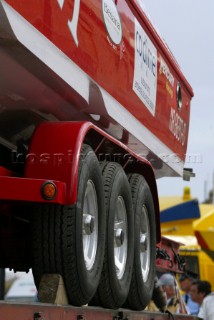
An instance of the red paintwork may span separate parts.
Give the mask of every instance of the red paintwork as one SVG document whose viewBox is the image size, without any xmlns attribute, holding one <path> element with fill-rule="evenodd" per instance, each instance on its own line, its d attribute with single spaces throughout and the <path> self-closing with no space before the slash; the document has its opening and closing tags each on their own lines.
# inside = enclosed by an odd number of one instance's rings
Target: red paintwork
<svg viewBox="0 0 214 320">
<path fill-rule="evenodd" d="M 37 129 L 32 138 L 29 154 L 35 154 L 38 160 L 31 162 L 30 158 L 27 159 L 25 170 L 25 177 L 47 179 L 59 180 L 66 184 L 66 195 L 65 204 L 71 204 L 76 202 L 77 188 L 79 156 L 81 151 L 81 147 L 87 131 L 92 125 L 88 123 L 70 122 L 65 123 L 65 122 L 52 123 L 46 122 L 48 123 L 42 123 Z M 38 142 L 42 140 L 42 144 Z M 60 154 L 59 158 L 56 154 Z M 45 160 L 43 159 L 45 154 Z"/>
<path fill-rule="evenodd" d="M 173 57 L 169 52 L 140 8 L 136 0 L 117 0 L 117 7 L 122 21 L 123 31 L 123 39 L 120 45 L 114 47 L 109 43 L 105 26 L 102 16 L 101 1 L 97 0 L 90 1 L 86 0 L 81 0 L 79 21 L 78 26 L 78 34 L 79 44 L 77 48 L 69 30 L 67 22 L 72 17 L 74 0 L 64 0 L 63 11 L 60 8 L 57 0 L 48 1 L 44 0 L 37 0 L 33 1 L 23 0 L 5 0 L 8 3 L 39 31 L 61 50 L 94 80 L 119 102 L 153 134 L 161 140 L 174 153 L 178 154 L 181 159 L 184 160 L 187 146 L 190 108 L 190 101 L 193 94 L 192 90 L 177 65 Z M 132 85 L 134 73 L 134 16 L 139 18 L 144 29 L 150 38 L 154 43 L 158 51 L 158 88 L 155 118 L 147 109 L 136 95 L 132 89 Z M 183 99 L 183 107 L 179 113 L 182 120 L 187 124 L 187 128 L 185 142 L 183 146 L 175 137 L 169 129 L 169 123 L 171 108 L 177 112 L 176 97 L 176 87 L 178 80 L 181 84 Z M 163 73 L 159 73 L 161 57 L 167 64 L 171 73 L 175 79 L 174 86 L 171 88 Z M 75 119 L 69 111 L 62 108 L 58 111 L 55 105 L 49 104 L 50 112 L 65 120 Z M 99 113 L 99 105 L 86 110 L 79 105 L 79 111 L 78 120 L 82 120 L 87 113 Z M 135 145 L 131 147 L 135 152 L 140 151 L 140 144 L 138 149 Z M 98 123 L 98 126 L 102 127 L 102 123 Z M 105 129 L 111 133 L 110 129 Z M 101 111 L 106 115 L 105 111 Z"/>
</svg>

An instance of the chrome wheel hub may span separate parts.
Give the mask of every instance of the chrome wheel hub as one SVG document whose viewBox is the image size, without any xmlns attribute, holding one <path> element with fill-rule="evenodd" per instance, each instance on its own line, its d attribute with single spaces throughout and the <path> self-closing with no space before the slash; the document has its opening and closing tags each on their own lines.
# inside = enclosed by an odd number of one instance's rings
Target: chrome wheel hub
<svg viewBox="0 0 214 320">
<path fill-rule="evenodd" d="M 151 252 L 150 245 L 150 226 L 148 216 L 148 212 L 145 206 L 143 206 L 141 211 L 140 222 L 140 253 L 141 269 L 143 280 L 146 282 L 148 278 L 150 267 L 150 256 Z"/>
<path fill-rule="evenodd" d="M 82 232 L 83 238 L 82 236 L 83 244 L 83 250 L 85 263 L 87 270 L 91 270 L 95 261 L 98 243 L 98 209 L 97 196 L 94 184 L 92 180 L 88 180 L 87 183 L 84 200 L 83 211 L 82 228 Z"/>
<path fill-rule="evenodd" d="M 122 278 L 124 274 L 126 265 L 128 248 L 127 249 L 128 243 L 128 233 L 127 218 L 126 207 L 122 196 L 119 196 L 117 200 L 115 216 L 114 225 L 114 258 L 116 270 L 116 272 L 118 279 Z"/>
</svg>

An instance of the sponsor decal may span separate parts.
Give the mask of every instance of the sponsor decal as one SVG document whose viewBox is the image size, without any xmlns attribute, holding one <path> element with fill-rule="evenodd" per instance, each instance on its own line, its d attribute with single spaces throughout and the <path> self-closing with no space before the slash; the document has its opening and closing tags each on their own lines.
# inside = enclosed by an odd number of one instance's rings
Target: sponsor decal
<svg viewBox="0 0 214 320">
<path fill-rule="evenodd" d="M 136 94 L 141 100 L 147 108 L 152 114 L 154 117 L 156 107 L 157 85 L 157 51 L 155 47 L 144 30 L 135 18 L 135 53 L 134 70 L 133 89 Z"/>
<path fill-rule="evenodd" d="M 163 73 L 166 78 L 171 86 L 174 87 L 174 81 L 175 81 L 173 76 L 168 66 L 163 59 L 164 58 L 160 58 L 160 64 L 159 73 L 161 74 Z"/>
<path fill-rule="evenodd" d="M 173 97 L 173 91 L 171 87 L 168 82 L 167 80 L 166 83 L 166 89 L 169 94 L 172 99 Z"/>
<path fill-rule="evenodd" d="M 106 29 L 111 40 L 114 44 L 119 45 L 122 39 L 122 26 L 119 14 L 116 6 L 113 0 L 103 0 L 102 3 L 102 7 L 103 17 Z"/>
<path fill-rule="evenodd" d="M 170 71 L 169 67 L 168 66 L 165 61 L 164 61 L 162 57 L 160 59 L 160 65 L 159 72 L 160 76 L 162 73 L 165 77 L 167 81 L 166 82 L 166 89 L 172 99 L 173 97 L 173 89 L 175 80 L 174 77 Z"/>
<path fill-rule="evenodd" d="M 169 129 L 178 142 L 180 142 L 183 147 L 184 145 L 186 140 L 187 130 L 187 124 L 180 116 L 176 111 L 175 109 L 171 108 L 169 125 Z"/>
</svg>

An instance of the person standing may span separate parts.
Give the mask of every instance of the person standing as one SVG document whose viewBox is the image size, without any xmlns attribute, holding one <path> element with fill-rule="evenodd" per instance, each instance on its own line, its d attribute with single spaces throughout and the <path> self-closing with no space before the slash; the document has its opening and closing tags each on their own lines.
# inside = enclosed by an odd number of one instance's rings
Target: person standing
<svg viewBox="0 0 214 320">
<path fill-rule="evenodd" d="M 182 313 L 187 314 L 188 312 L 185 304 L 179 294 L 179 290 L 178 290 L 176 281 L 175 277 L 171 274 L 169 273 L 165 273 L 160 277 L 158 281 L 158 285 L 162 287 L 163 291 L 166 293 L 167 303 L 167 310 L 171 312 L 172 313 Z"/>
<path fill-rule="evenodd" d="M 214 292 L 211 292 L 211 285 L 208 281 L 204 281 L 198 280 L 193 282 L 191 286 L 190 293 L 192 300 L 198 303 L 200 306 L 198 317 L 203 319 L 206 320 L 213 320 L 214 318 Z"/>
<path fill-rule="evenodd" d="M 192 283 L 196 280 L 197 275 L 188 271 L 184 274 L 181 274 L 179 278 L 179 285 L 180 289 L 185 293 L 182 296 L 183 299 L 186 304 L 190 314 L 193 315 L 198 315 L 199 309 L 199 304 L 191 299 L 190 291 Z"/>
</svg>

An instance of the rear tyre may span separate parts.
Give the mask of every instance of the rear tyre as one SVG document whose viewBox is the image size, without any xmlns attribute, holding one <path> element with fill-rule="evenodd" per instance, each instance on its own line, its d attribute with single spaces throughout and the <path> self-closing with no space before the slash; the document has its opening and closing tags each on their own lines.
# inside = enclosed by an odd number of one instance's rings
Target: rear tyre
<svg viewBox="0 0 214 320">
<path fill-rule="evenodd" d="M 132 272 L 133 258 L 133 248 L 134 244 L 133 231 L 134 224 L 133 217 L 132 202 L 130 188 L 127 178 L 122 168 L 119 164 L 110 162 L 103 169 L 104 192 L 105 196 L 105 202 L 107 213 L 107 235 L 103 268 L 100 283 L 96 294 L 91 304 L 100 305 L 107 308 L 115 309 L 121 307 L 125 301 L 128 295 Z"/>
<path fill-rule="evenodd" d="M 135 247 L 134 264 L 131 284 L 126 306 L 128 305 L 131 309 L 138 310 L 143 310 L 148 304 L 152 297 L 156 272 L 156 237 L 155 214 L 152 195 L 149 187 L 143 176 L 136 174 L 130 174 L 129 179 L 131 188 L 135 221 L 135 233 L 134 231 L 135 239 Z"/>
<path fill-rule="evenodd" d="M 38 287 L 43 274 L 52 273 L 58 273 L 62 275 L 70 304 L 80 306 L 88 303 L 96 291 L 100 278 L 103 262 L 105 241 L 106 219 L 102 178 L 99 163 L 93 151 L 88 145 L 84 145 L 81 153 L 79 169 L 79 178 L 77 200 L 76 206 L 42 205 L 34 208 L 32 225 L 33 243 L 33 271 L 35 282 Z"/>
</svg>

